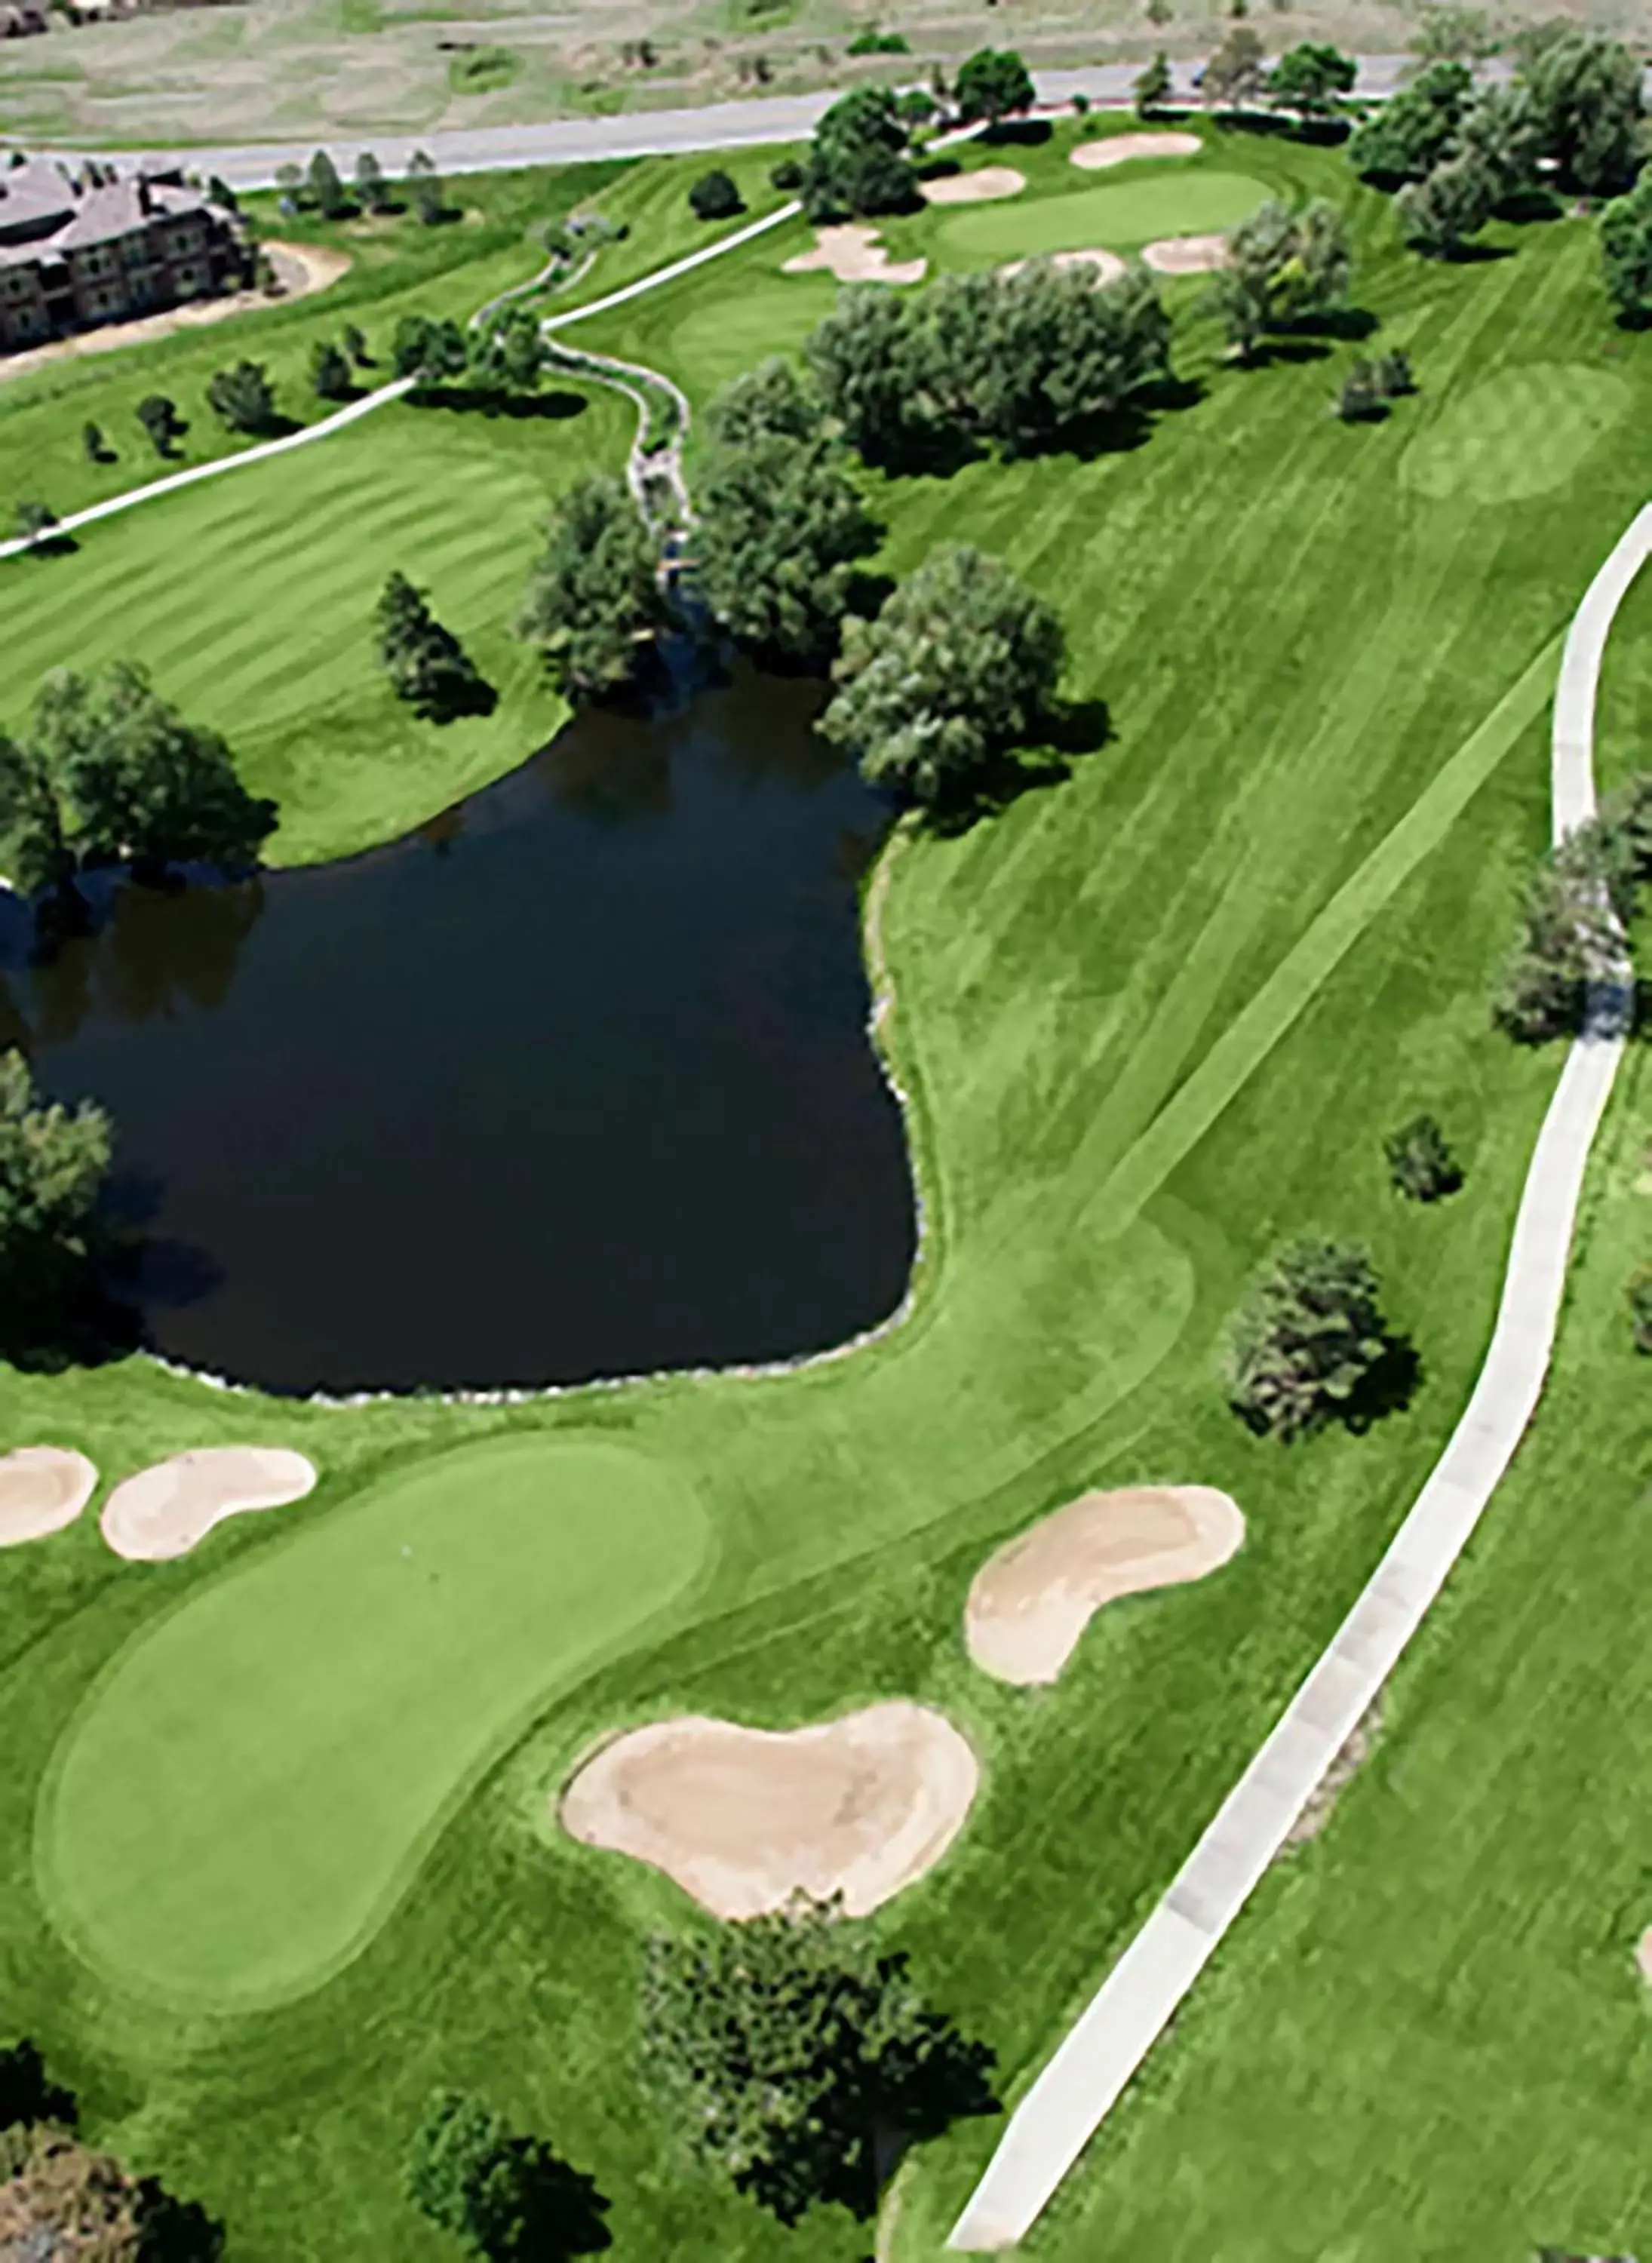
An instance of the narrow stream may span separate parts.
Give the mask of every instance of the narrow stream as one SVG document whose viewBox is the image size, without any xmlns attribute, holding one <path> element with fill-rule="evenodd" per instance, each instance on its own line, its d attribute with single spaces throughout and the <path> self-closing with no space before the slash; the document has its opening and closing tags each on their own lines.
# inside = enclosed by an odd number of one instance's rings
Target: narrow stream
<svg viewBox="0 0 1652 2263">
<path fill-rule="evenodd" d="M 49 1092 L 102 1101 L 120 1133 L 111 1215 L 142 1240 L 134 1291 L 149 1343 L 172 1357 L 284 1392 L 564 1383 L 663 1367 L 777 1358 L 828 1346 L 886 1316 L 900 1300 L 914 1250 L 914 1218 L 902 1124 L 867 1039 L 855 888 L 888 823 L 888 810 L 811 733 L 820 688 L 742 669 L 651 718 L 588 713 L 516 774 L 394 846 L 337 865 L 167 893 L 110 881 L 98 891 L 97 932 L 35 965 L 24 908 L 0 907 L 0 1042 L 23 1043 Z"/>
</svg>

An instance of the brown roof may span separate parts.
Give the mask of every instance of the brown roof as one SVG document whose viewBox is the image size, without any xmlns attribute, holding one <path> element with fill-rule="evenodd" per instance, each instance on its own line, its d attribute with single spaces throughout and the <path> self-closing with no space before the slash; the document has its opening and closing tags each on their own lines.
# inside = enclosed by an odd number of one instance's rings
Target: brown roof
<svg viewBox="0 0 1652 2263">
<path fill-rule="evenodd" d="M 69 253 L 113 242 L 141 231 L 154 221 L 177 219 L 210 212 L 209 199 L 199 191 L 173 181 L 149 181 L 129 175 L 79 187 L 62 167 L 37 158 L 0 171 L 0 264 L 12 265 L 54 260 Z"/>
</svg>

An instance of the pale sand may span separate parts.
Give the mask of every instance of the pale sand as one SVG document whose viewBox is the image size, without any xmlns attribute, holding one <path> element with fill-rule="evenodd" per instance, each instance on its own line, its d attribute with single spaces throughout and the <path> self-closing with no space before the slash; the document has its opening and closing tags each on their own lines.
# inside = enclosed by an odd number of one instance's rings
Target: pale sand
<svg viewBox="0 0 1652 2263">
<path fill-rule="evenodd" d="M 1642 1979 L 1652 1985 L 1652 1928 L 1648 1928 L 1641 1936 L 1636 1949 L 1636 1963 Z"/>
<path fill-rule="evenodd" d="M 188 1552 L 219 1522 L 233 1515 L 283 1506 L 308 1494 L 316 1482 L 316 1470 L 306 1457 L 286 1449 L 238 1446 L 193 1450 L 143 1470 L 113 1488 L 99 1519 L 104 1537 L 112 1551 L 130 1560 L 166 1560 Z"/>
<path fill-rule="evenodd" d="M 1047 264 L 1060 269 L 1090 267 L 1098 287 L 1115 281 L 1127 273 L 1127 263 L 1117 254 L 1100 247 L 1064 251 L 1047 256 Z M 1023 259 L 1009 263 L 996 271 L 1001 276 L 1013 276 L 1037 262 Z"/>
<path fill-rule="evenodd" d="M 1070 163 L 1086 170 L 1100 170 L 1138 159 L 1197 155 L 1203 146 L 1199 135 L 1177 132 L 1143 132 L 1078 143 L 1070 153 Z"/>
<path fill-rule="evenodd" d="M 785 261 L 783 272 L 794 273 L 828 271 L 842 282 L 875 281 L 894 285 L 909 285 L 922 281 L 928 269 L 924 257 L 904 263 L 891 261 L 875 228 L 859 222 L 817 228 L 815 248 Z"/>
<path fill-rule="evenodd" d="M 996 1678 L 1018 1685 L 1056 1681 L 1096 1610 L 1120 1596 L 1199 1579 L 1230 1558 L 1245 1537 L 1243 1515 L 1228 1494 L 1203 1486 L 1169 1486 L 1087 1493 L 996 1551 L 972 1583 L 966 1610 L 966 1641 L 973 1662 Z"/>
<path fill-rule="evenodd" d="M 0 379 L 24 375 L 54 362 L 102 353 L 156 340 L 181 329 L 216 322 L 234 315 L 288 303 L 329 286 L 348 271 L 351 264 L 347 255 L 330 248 L 290 244 L 272 241 L 259 246 L 268 254 L 282 290 L 269 294 L 256 289 L 187 302 L 170 310 L 101 328 L 0 358 Z"/>
<path fill-rule="evenodd" d="M 1015 168 L 991 166 L 975 170 L 941 177 L 920 184 L 920 192 L 926 202 L 939 205 L 958 205 L 1004 199 L 1019 193 L 1026 185 L 1025 177 Z"/>
<path fill-rule="evenodd" d="M 1219 269 L 1226 264 L 1227 239 L 1219 234 L 1174 237 L 1154 242 L 1144 247 L 1141 256 L 1148 265 L 1161 273 L 1175 276 L 1207 272 Z"/>
<path fill-rule="evenodd" d="M 96 1486 L 98 1474 L 94 1464 L 80 1452 L 47 1446 L 18 1448 L 0 1457 L 0 1548 L 45 1537 L 67 1527 L 80 1515 Z"/>
<path fill-rule="evenodd" d="M 724 1919 L 744 1919 L 782 1907 L 799 1889 L 822 1900 L 841 1891 L 847 1913 L 860 1916 L 876 1908 L 934 1866 L 960 1829 L 976 1791 L 980 1769 L 969 1744 L 943 1715 L 909 1701 L 893 1701 L 795 1731 L 772 1733 L 706 1717 L 685 1717 L 638 1729 L 607 1745 L 578 1770 L 562 1797 L 560 1820 L 571 1835 L 585 1843 L 630 1855 L 663 1871 L 709 1911 Z"/>
</svg>

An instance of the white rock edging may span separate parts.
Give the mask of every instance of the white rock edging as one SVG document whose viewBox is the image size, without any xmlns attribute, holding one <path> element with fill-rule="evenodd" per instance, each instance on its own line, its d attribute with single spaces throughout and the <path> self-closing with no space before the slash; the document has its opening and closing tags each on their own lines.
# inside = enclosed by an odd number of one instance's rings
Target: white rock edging
<svg viewBox="0 0 1652 2263">
<path fill-rule="evenodd" d="M 1624 1048 L 1621 988 L 1604 986 L 1589 1028 L 1573 1043 L 1537 1140 L 1518 1211 L 1494 1333 L 1474 1389 L 1450 1441 L 1366 1588 L 1157 1905 L 1015 2110 L 998 2146 L 946 2241 L 951 2251 L 994 2251 L 1023 2239 L 1141 2064 L 1279 1849 L 1335 1757 L 1384 1683 L 1453 1568 L 1513 1456 L 1541 1394 L 1559 1323 L 1576 1214 L 1588 1160 Z M 1594 815 L 1593 712 L 1605 640 L 1621 600 L 1652 550 L 1652 504 L 1641 510 L 1595 578 L 1573 618 L 1561 661 L 1551 732 L 1554 831 L 1556 842 Z"/>
</svg>

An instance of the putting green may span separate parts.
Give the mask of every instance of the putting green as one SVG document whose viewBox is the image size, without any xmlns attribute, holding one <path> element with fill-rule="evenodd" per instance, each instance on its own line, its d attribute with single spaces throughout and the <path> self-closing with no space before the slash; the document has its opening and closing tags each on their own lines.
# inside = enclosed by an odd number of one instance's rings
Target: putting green
<svg viewBox="0 0 1652 2263">
<path fill-rule="evenodd" d="M 1566 363 L 1542 363 L 1502 371 L 1448 401 L 1436 419 L 1411 442 L 1401 463 L 1403 485 L 1429 497 L 1492 504 L 1536 496 L 1569 482 L 1601 437 L 1625 416 L 1634 397 L 1626 381 L 1610 372 Z"/>
<path fill-rule="evenodd" d="M 1094 247 L 1126 249 L 1166 236 L 1224 231 L 1235 226 L 1264 202 L 1269 191 L 1256 178 L 1222 171 L 1205 170 L 1098 186 L 1032 202 L 1023 200 L 953 211 L 938 222 L 938 239 L 948 253 L 961 259 L 998 259 Z"/>
<path fill-rule="evenodd" d="M 43 1789 L 36 1831 L 37 1869 L 53 1918 L 83 1956 L 127 1982 L 184 2003 L 235 2009 L 302 1992 L 356 1953 L 389 1911 L 453 1800 L 540 1706 L 684 1589 L 707 1553 L 709 1526 L 697 1499 L 678 1477 L 630 1450 L 534 1439 L 494 1441 L 402 1471 L 199 1588 L 119 1653 L 67 1732 Z"/>
</svg>

